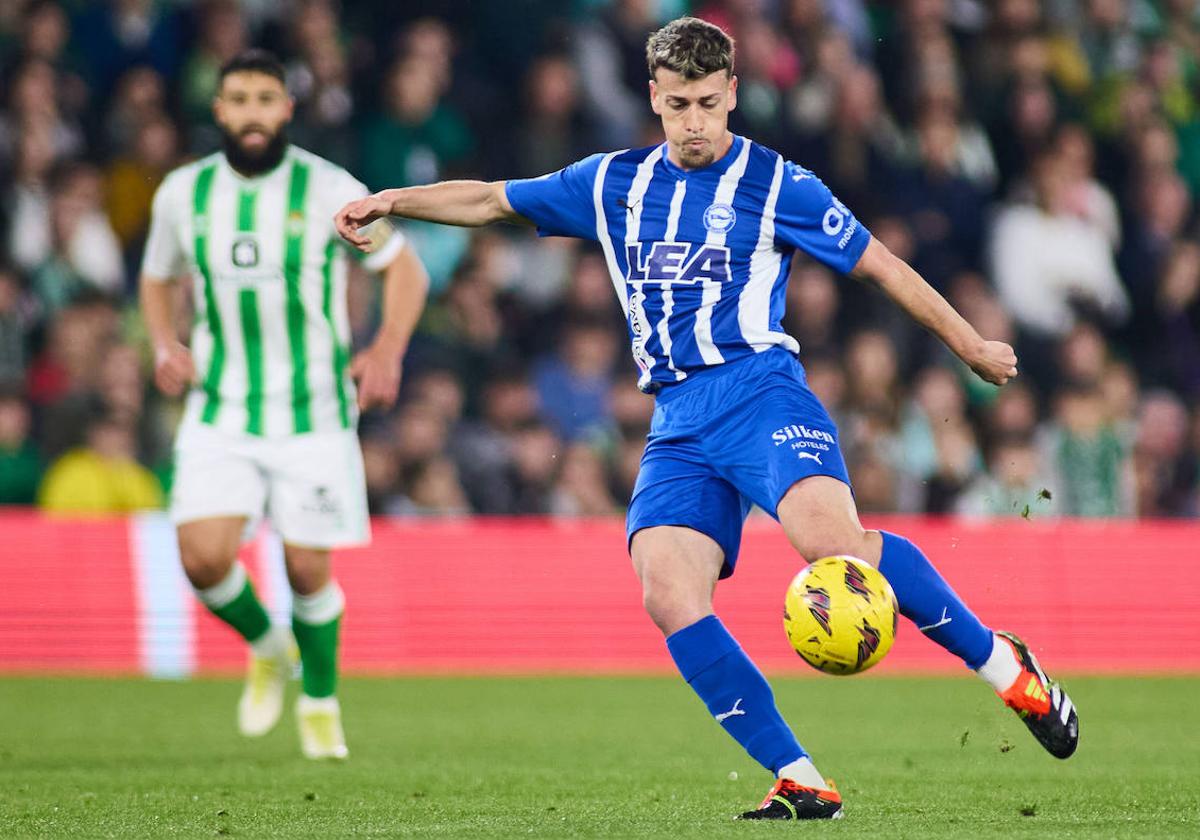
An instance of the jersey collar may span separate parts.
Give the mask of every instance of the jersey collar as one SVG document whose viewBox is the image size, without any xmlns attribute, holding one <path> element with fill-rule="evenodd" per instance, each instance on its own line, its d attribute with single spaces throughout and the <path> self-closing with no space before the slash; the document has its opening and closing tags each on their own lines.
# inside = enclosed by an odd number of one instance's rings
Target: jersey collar
<svg viewBox="0 0 1200 840">
<path fill-rule="evenodd" d="M 681 178 L 700 175 L 722 175 L 731 166 L 738 156 L 745 139 L 739 135 L 733 133 L 733 140 L 730 147 L 722 157 L 705 167 L 694 169 L 684 169 L 676 165 L 669 159 L 667 145 L 665 141 L 661 146 L 662 152 L 661 161 L 665 168 L 674 176 Z"/>
</svg>

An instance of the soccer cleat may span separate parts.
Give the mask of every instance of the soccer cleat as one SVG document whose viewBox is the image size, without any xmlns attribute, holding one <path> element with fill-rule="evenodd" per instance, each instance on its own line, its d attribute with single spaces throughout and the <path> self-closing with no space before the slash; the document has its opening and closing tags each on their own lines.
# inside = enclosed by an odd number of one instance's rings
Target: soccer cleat
<svg viewBox="0 0 1200 840">
<path fill-rule="evenodd" d="M 1013 634 L 1005 632 L 996 633 L 1011 645 L 1022 668 L 1021 674 L 1011 687 L 999 695 L 1006 705 L 1014 710 L 1041 745 L 1056 758 L 1066 759 L 1075 752 L 1079 738 L 1078 716 L 1070 699 L 1058 683 L 1049 679 L 1026 644 Z"/>
<path fill-rule="evenodd" d="M 820 819 L 841 819 L 843 814 L 841 797 L 832 781 L 828 779 L 829 789 L 820 789 L 803 786 L 789 779 L 779 778 L 764 799 L 758 809 L 746 812 L 735 818 L 741 820 L 797 820 Z"/>
<path fill-rule="evenodd" d="M 261 657 L 251 653 L 245 685 L 238 706 L 238 729 L 242 735 L 253 737 L 265 735 L 276 725 L 281 716 L 286 683 L 293 674 L 298 657 L 296 646 L 289 640 L 285 655 L 280 656 Z"/>
<path fill-rule="evenodd" d="M 329 759 L 343 760 L 349 757 L 341 721 L 340 706 L 336 697 L 316 698 L 301 695 L 297 700 L 296 712 L 302 750 L 305 757 L 316 760 Z"/>
</svg>

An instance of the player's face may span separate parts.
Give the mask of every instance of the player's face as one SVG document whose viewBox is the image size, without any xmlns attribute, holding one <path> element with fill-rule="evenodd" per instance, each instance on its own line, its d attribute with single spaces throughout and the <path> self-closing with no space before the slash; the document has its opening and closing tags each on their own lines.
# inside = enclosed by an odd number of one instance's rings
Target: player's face
<svg viewBox="0 0 1200 840">
<path fill-rule="evenodd" d="M 250 162 L 259 161 L 272 157 L 285 126 L 290 122 L 293 112 L 293 103 L 284 86 L 279 80 L 265 73 L 249 71 L 231 73 L 224 78 L 214 103 L 214 117 L 226 136 L 227 146 L 233 145 L 240 160 Z"/>
<path fill-rule="evenodd" d="M 661 117 L 671 159 L 683 168 L 692 169 L 704 167 L 720 157 L 729 149 L 733 139 L 728 130 L 728 115 L 736 106 L 737 78 L 719 70 L 699 79 L 687 80 L 680 74 L 664 68 L 658 68 L 650 85 L 652 110 Z"/>
</svg>

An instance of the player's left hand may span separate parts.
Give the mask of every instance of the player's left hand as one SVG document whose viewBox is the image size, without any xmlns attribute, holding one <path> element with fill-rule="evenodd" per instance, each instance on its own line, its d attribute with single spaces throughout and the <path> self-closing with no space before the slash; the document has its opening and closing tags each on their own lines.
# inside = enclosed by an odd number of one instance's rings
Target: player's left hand
<svg viewBox="0 0 1200 840">
<path fill-rule="evenodd" d="M 341 237 L 364 253 L 369 253 L 374 246 L 370 235 L 363 230 L 378 219 L 386 217 L 391 212 L 392 203 L 381 194 L 377 193 L 349 203 L 340 209 L 334 217 L 334 224 Z"/>
<path fill-rule="evenodd" d="M 402 354 L 378 344 L 373 344 L 355 356 L 350 365 L 350 374 L 357 384 L 359 410 L 364 411 L 374 408 L 390 409 L 396 403 L 401 377 Z"/>
<path fill-rule="evenodd" d="M 1009 344 L 998 341 L 986 341 L 973 353 L 963 359 L 974 372 L 987 382 L 1001 387 L 1017 375 L 1017 357 L 1014 350 Z"/>
</svg>

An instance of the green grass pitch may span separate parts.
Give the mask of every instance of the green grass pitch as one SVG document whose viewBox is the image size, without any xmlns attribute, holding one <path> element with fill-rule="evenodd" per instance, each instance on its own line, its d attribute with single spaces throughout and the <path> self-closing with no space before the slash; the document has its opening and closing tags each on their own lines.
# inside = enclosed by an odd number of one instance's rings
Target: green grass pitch
<svg viewBox="0 0 1200 840">
<path fill-rule="evenodd" d="M 1043 753 L 1016 718 L 973 678 L 811 678 L 775 679 L 780 706 L 824 771 L 837 780 L 846 800 L 846 820 L 827 824 L 739 824 L 730 817 L 760 800 L 770 781 L 713 722 L 684 684 L 669 678 L 478 678 L 346 680 L 341 693 L 352 759 L 344 765 L 315 765 L 300 758 L 290 710 L 277 730 L 259 741 L 241 740 L 232 727 L 238 685 L 232 681 L 156 682 L 136 680 L 0 679 L 0 837 L 451 837 L 751 837 L 809 835 L 836 837 L 1200 837 L 1200 730 L 1195 719 L 1198 678 L 1074 678 L 1066 681 L 1081 713 L 1082 742 L 1076 757 L 1062 763 Z"/>
</svg>

